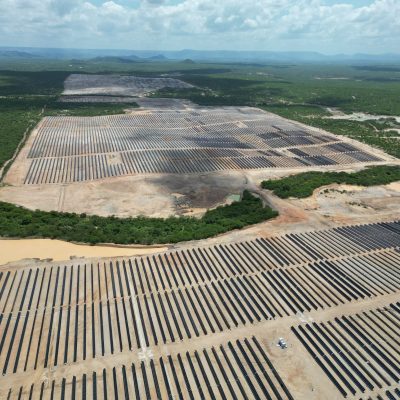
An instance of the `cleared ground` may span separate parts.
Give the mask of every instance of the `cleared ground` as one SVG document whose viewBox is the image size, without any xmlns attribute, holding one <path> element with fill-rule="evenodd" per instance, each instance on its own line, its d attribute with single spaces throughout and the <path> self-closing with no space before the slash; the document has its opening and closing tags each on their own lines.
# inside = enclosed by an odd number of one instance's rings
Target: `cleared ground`
<svg viewBox="0 0 400 400">
<path fill-rule="evenodd" d="M 160 100 L 146 99 L 149 108 L 133 111 L 125 115 L 87 118 L 71 117 L 50 117 L 43 120 L 33 132 L 5 178 L 6 186 L 0 189 L 0 199 L 36 209 L 95 213 L 101 215 L 131 216 L 135 215 L 164 216 L 180 214 L 199 215 L 206 209 L 226 202 L 230 195 L 239 194 L 246 188 L 254 189 L 262 179 L 293 173 L 307 169 L 357 169 L 372 162 L 379 163 L 394 162 L 392 158 L 379 151 L 357 142 L 302 125 L 255 108 L 203 108 L 180 102 L 173 102 L 179 109 L 158 109 Z"/>
<path fill-rule="evenodd" d="M 193 86 L 185 82 L 172 78 L 147 78 L 128 75 L 98 75 L 72 74 L 65 80 L 63 96 L 92 95 L 130 96 L 143 96 L 147 94 L 158 90 L 164 88 L 180 89 L 187 88 L 192 88 Z"/>
<path fill-rule="evenodd" d="M 140 258 L 81 260 L 60 264 L 48 264 L 0 268 L 0 367 L 3 374 L 0 378 L 0 398 L 63 399 L 165 398 L 266 399 L 392 399 L 399 390 L 400 360 L 399 309 L 400 275 L 400 222 L 389 222 L 370 225 L 351 226 L 250 240 L 230 244 L 201 247 L 187 246 L 179 250 Z M 280 338 L 288 345 L 283 349 L 277 345 Z"/>
</svg>

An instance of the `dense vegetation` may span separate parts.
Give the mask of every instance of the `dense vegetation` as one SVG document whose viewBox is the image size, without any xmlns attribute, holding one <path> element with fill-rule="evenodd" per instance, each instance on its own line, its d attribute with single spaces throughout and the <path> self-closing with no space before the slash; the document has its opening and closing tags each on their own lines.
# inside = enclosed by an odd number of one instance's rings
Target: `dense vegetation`
<svg viewBox="0 0 400 400">
<path fill-rule="evenodd" d="M 387 115 L 400 115 L 400 103 L 398 99 L 400 92 L 400 72 L 395 68 L 372 70 L 362 70 L 349 66 L 336 65 L 332 66 L 326 65 L 239 65 L 231 65 L 231 71 L 226 73 L 202 74 L 187 73 L 183 72 L 180 78 L 197 86 L 200 90 L 162 90 L 162 96 L 181 97 L 188 97 L 192 100 L 200 99 L 201 104 L 208 105 L 219 103 L 226 105 L 248 105 L 252 106 L 289 105 L 313 105 L 325 107 L 336 107 L 347 113 L 358 112 Z"/>
<path fill-rule="evenodd" d="M 125 109 L 130 108 L 135 108 L 139 106 L 135 103 L 63 103 L 54 101 L 48 104 L 45 111 L 45 115 L 52 115 L 75 116 L 99 116 L 104 115 L 123 114 Z"/>
<path fill-rule="evenodd" d="M 288 197 L 304 198 L 311 196 L 314 190 L 322 186 L 329 185 L 334 183 L 341 184 L 348 184 L 362 186 L 370 186 L 387 184 L 400 180 L 400 166 L 375 166 L 354 173 L 338 172 L 307 172 L 294 175 L 280 179 L 274 180 L 263 181 L 261 185 L 263 189 L 268 189 L 273 191 L 275 195 L 281 198 L 290 198 Z"/>
<path fill-rule="evenodd" d="M 30 237 L 59 239 L 93 244 L 100 243 L 139 244 L 172 243 L 181 241 L 202 239 L 217 235 L 234 229 L 238 229 L 276 217 L 278 213 L 269 207 L 263 207 L 262 201 L 245 190 L 241 201 L 207 211 L 203 217 L 199 219 L 192 217 L 171 217 L 166 219 L 141 217 L 131 218 L 124 218 L 91 216 L 68 213 L 33 211 L 7 203 L 0 202 L 0 235 L 4 237 Z"/>
<path fill-rule="evenodd" d="M 41 107 L 38 105 L 23 101 L 15 101 L 8 99 L 0 98 L 0 169 L 6 161 L 11 158 L 20 142 L 23 138 L 26 131 L 34 127 L 36 123 L 40 120 Z"/>
<path fill-rule="evenodd" d="M 64 81 L 69 74 L 67 71 L 24 71 L 4 70 L 0 72 L 0 94 L 3 96 L 17 96 L 40 95 L 53 95 L 62 91 L 64 86 Z"/>
</svg>

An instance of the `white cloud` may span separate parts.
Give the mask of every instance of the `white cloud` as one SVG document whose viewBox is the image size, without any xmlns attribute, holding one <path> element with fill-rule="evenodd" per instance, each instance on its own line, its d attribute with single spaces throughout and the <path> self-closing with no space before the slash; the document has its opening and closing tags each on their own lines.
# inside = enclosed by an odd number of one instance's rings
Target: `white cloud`
<svg viewBox="0 0 400 400">
<path fill-rule="evenodd" d="M 69 13 L 75 8 L 81 5 L 82 1 L 80 0 L 67 0 L 69 1 L 61 0 L 51 0 L 49 5 L 51 10 L 53 11 L 57 14 L 61 16 L 63 16 Z"/>
<path fill-rule="evenodd" d="M 400 40 L 400 0 L 373 0 L 369 6 L 357 7 L 340 1 L 330 6 L 323 0 L 185 0 L 178 3 L 165 0 L 142 0 L 136 8 L 126 6 L 127 2 L 105 1 L 101 4 L 88 0 L 0 0 L 0 45 L 26 45 L 83 47 L 150 48 L 178 49 L 183 48 L 207 48 L 267 50 L 271 49 L 294 50 L 306 49 L 330 52 L 343 51 L 396 51 Z"/>
</svg>

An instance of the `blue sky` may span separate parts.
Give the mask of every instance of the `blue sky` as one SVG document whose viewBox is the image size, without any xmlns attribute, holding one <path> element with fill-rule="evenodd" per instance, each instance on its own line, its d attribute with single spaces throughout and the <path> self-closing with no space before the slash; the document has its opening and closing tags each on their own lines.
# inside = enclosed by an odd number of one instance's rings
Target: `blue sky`
<svg viewBox="0 0 400 400">
<path fill-rule="evenodd" d="M 371 53 L 400 52 L 400 0 L 0 0 L 0 46 L 23 46 L 54 47 L 177 50 L 185 48 L 204 50 L 224 50 L 320 51 L 327 54 L 360 52 Z"/>
</svg>

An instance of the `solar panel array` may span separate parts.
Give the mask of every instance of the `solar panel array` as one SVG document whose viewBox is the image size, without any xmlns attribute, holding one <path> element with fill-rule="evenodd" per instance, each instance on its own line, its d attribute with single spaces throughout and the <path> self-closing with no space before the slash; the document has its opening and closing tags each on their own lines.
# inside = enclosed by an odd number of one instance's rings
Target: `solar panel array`
<svg viewBox="0 0 400 400">
<path fill-rule="evenodd" d="M 136 97 L 126 96 L 112 96 L 108 95 L 104 96 L 99 95 L 87 96 L 83 95 L 79 96 L 68 95 L 70 96 L 61 96 L 57 101 L 64 103 L 120 103 L 124 104 L 129 103 L 136 103 Z"/>
<path fill-rule="evenodd" d="M 384 393 L 374 396 L 370 396 L 367 398 L 364 399 L 367 400 L 396 400 L 400 399 L 400 387 L 398 387 L 392 390 L 386 390 L 382 392 Z"/>
<path fill-rule="evenodd" d="M 166 77 L 141 77 L 130 75 L 123 75 L 107 74 L 103 75 L 89 74 L 72 74 L 64 81 L 64 98 L 75 95 L 84 95 L 129 96 L 142 96 L 148 93 L 156 91 L 163 88 L 173 88 L 177 89 L 192 88 L 192 85 L 178 79 Z"/>
<path fill-rule="evenodd" d="M 69 379 L 52 380 L 50 383 L 32 384 L 25 389 L 22 385 L 15 394 L 14 398 L 24 395 L 30 399 L 115 399 L 122 398 L 135 400 L 148 399 L 249 399 L 293 400 L 293 398 L 268 357 L 265 350 L 254 336 L 253 338 L 229 342 L 224 346 L 213 347 L 187 352 L 178 353 L 174 358 L 170 355 L 145 362 L 124 364 L 77 376 L 73 376 Z"/>
<path fill-rule="evenodd" d="M 175 173 L 184 174 L 226 170 L 303 167 L 317 165 L 335 165 L 377 161 L 381 160 L 331 135 L 321 134 L 301 128 L 277 116 L 253 109 L 222 108 L 218 109 L 196 109 L 192 111 L 165 111 L 96 117 L 46 117 L 40 126 L 29 153 L 30 166 L 25 179 L 26 184 L 63 183 L 93 180 L 126 175 L 156 173 Z"/>
<path fill-rule="evenodd" d="M 385 387 L 398 385 L 400 381 L 400 302 L 385 307 L 352 315 L 339 317 L 325 323 L 314 323 L 292 327 L 292 330 L 310 354 L 344 397 L 361 395 L 367 391 L 371 391 Z M 400 388 L 396 388 L 392 395 L 389 390 L 388 398 L 398 398 Z"/>
<path fill-rule="evenodd" d="M 292 317 L 303 313 L 323 311 L 400 292 L 400 221 L 347 227 L 227 244 L 178 250 L 150 256 L 89 263 L 85 261 L 63 265 L 35 266 L 0 270 L 0 368 L 4 377 L 35 376 L 40 372 L 71 366 L 72 373 L 45 383 L 22 384 L 13 387 L 9 398 L 20 398 L 20 393 L 29 398 L 77 398 L 78 394 L 93 399 L 117 398 L 116 392 L 123 398 L 170 398 L 170 393 L 185 393 L 178 398 L 247 398 L 239 394 L 243 390 L 248 398 L 259 398 L 290 399 L 291 395 L 283 379 L 275 369 L 261 337 L 250 336 L 199 349 L 154 356 L 152 352 L 180 343 L 179 350 L 186 347 L 182 344 L 219 334 L 228 334 L 236 329 L 255 327 L 260 323 Z M 331 322 L 294 326 L 293 332 L 343 395 L 361 395 L 372 386 L 386 388 L 399 380 L 399 333 L 400 321 L 399 304 L 393 304 L 388 308 L 370 311 L 356 317 L 340 317 Z M 107 363 L 95 369 L 96 360 L 114 359 L 131 353 L 130 362 Z M 73 374 L 79 365 L 87 365 L 85 374 Z M 150 355 L 140 356 L 147 349 L 151 349 Z"/>
</svg>

